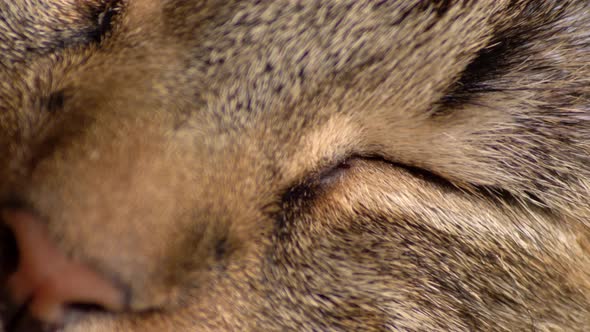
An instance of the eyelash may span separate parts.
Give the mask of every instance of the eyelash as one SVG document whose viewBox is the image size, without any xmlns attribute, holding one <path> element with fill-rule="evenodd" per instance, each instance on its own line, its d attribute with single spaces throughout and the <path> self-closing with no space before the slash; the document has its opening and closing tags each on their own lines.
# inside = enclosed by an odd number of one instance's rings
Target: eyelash
<svg viewBox="0 0 590 332">
<path fill-rule="evenodd" d="M 343 174 L 345 172 L 351 168 L 350 159 L 347 159 L 339 163 L 333 167 L 322 172 L 318 175 L 316 180 L 317 184 L 323 186 L 331 184 L 340 178 Z"/>
<path fill-rule="evenodd" d="M 345 172 L 351 168 L 350 160 L 356 159 L 353 157 L 349 157 L 331 167 L 312 174 L 289 188 L 282 196 L 282 202 L 309 201 L 313 200 L 318 195 L 323 191 L 321 190 L 335 183 Z"/>
</svg>

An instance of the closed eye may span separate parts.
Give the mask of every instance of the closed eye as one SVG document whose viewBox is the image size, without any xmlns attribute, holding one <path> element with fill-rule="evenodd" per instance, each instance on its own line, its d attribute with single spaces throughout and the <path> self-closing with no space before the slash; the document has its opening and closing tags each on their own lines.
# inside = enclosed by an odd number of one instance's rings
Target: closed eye
<svg viewBox="0 0 590 332">
<path fill-rule="evenodd" d="M 451 182 L 431 172 L 418 168 L 389 161 L 379 156 L 367 156 L 353 155 L 319 171 L 314 172 L 298 182 L 283 194 L 282 199 L 282 203 L 297 202 L 301 203 L 315 199 L 337 184 L 350 172 L 366 169 L 366 166 L 375 163 L 403 169 L 415 177 L 437 185 L 437 186 L 449 188 L 457 188 Z"/>
</svg>

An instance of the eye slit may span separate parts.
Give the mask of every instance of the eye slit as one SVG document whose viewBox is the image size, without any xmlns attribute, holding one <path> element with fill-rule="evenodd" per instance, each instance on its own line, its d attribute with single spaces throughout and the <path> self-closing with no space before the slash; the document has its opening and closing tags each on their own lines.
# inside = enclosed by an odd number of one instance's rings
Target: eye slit
<svg viewBox="0 0 590 332">
<path fill-rule="evenodd" d="M 318 172 L 313 173 L 293 186 L 282 195 L 282 202 L 309 201 L 313 200 L 327 188 L 335 183 L 344 176 L 347 171 L 351 168 L 355 158 L 348 158 L 343 161 L 338 163 L 331 167 L 322 170 Z"/>
<path fill-rule="evenodd" d="M 347 171 L 352 167 L 350 160 L 348 159 L 340 163 L 333 167 L 322 172 L 318 175 L 317 182 L 320 186 L 330 185 L 339 180 L 345 173 Z"/>
</svg>

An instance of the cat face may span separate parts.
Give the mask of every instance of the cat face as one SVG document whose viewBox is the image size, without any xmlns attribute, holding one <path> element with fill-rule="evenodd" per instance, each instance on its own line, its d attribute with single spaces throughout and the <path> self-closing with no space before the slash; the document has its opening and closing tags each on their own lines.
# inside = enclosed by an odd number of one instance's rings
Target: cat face
<svg viewBox="0 0 590 332">
<path fill-rule="evenodd" d="M 590 6 L 584 1 L 565 1 L 558 4 L 529 1 L 206 1 L 24 1 L 0 2 L 0 140 L 1 279 L 5 295 L 0 310 L 5 331 L 238 331 L 341 330 L 582 329 L 590 324 L 589 199 L 590 106 L 589 70 Z"/>
</svg>

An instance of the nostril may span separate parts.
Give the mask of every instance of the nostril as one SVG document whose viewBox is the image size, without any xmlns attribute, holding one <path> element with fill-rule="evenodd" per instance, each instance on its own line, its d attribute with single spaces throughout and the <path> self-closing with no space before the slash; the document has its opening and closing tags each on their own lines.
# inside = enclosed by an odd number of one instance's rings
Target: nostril
<svg viewBox="0 0 590 332">
<path fill-rule="evenodd" d="M 4 224 L 0 221 L 0 285 L 3 286 L 9 276 L 15 272 L 17 268 L 19 257 L 18 249 L 14 233 Z M 18 308 L 14 308 L 9 305 L 9 296 L 0 286 L 0 322 L 4 324 L 10 323 L 8 320 L 18 316 Z M 0 326 L 0 331 L 4 331 L 1 324 Z M 7 331 L 12 331 L 9 329 L 4 329 Z"/>
<path fill-rule="evenodd" d="M 72 311 L 81 312 L 106 312 L 109 311 L 102 306 L 96 304 L 79 302 L 75 302 L 67 305 L 67 309 Z"/>
<path fill-rule="evenodd" d="M 3 283 L 6 278 L 11 274 L 15 272 L 17 268 L 19 259 L 19 253 L 17 244 L 15 236 L 11 229 L 3 223 L 0 223 L 0 283 Z"/>
</svg>

